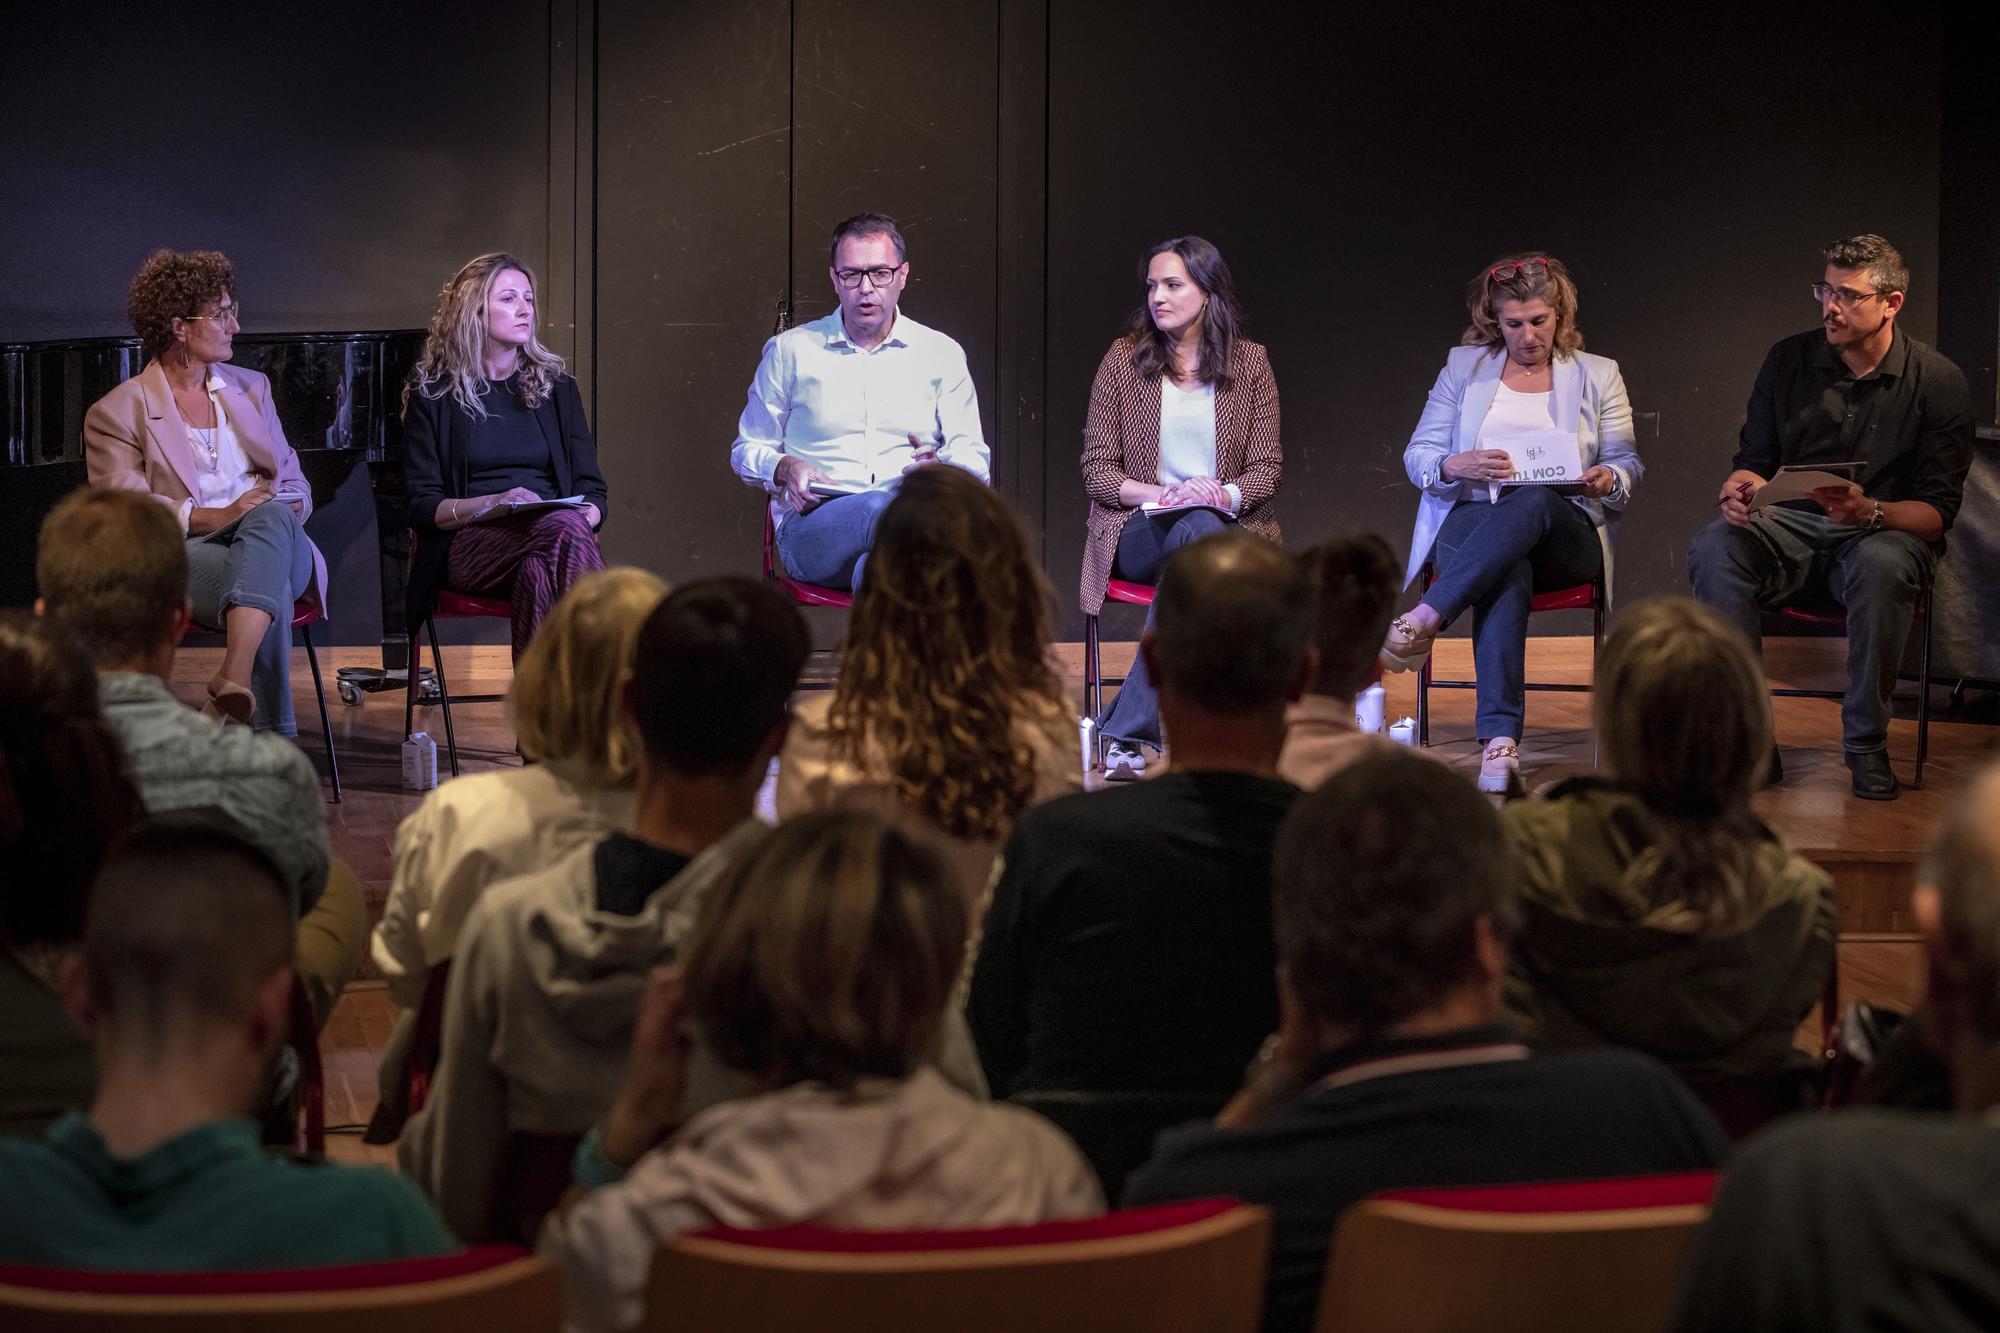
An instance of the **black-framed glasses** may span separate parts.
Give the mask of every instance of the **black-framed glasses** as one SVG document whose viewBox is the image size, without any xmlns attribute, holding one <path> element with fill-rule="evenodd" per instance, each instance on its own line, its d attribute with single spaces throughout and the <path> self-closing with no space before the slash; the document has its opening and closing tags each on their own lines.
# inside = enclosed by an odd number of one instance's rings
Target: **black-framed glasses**
<svg viewBox="0 0 2000 1333">
<path fill-rule="evenodd" d="M 903 265 L 899 264 L 894 266 L 877 267 L 865 269 L 842 268 L 834 271 L 836 280 L 842 288 L 850 290 L 857 289 L 865 277 L 876 289 L 885 288 L 892 282 Z"/>
<path fill-rule="evenodd" d="M 1518 275 L 1533 278 L 1545 277 L 1549 271 L 1549 261 L 1542 256 L 1519 261 L 1511 261 L 1493 266 L 1489 271 L 1490 277 L 1497 281 L 1504 281 Z"/>
<path fill-rule="evenodd" d="M 233 321 L 240 327 L 242 320 L 242 306 L 232 303 L 209 315 L 191 315 L 182 317 L 189 321 L 203 320 L 215 322 L 219 325 Z"/>
<path fill-rule="evenodd" d="M 1812 285 L 1811 292 L 1814 299 L 1823 305 L 1829 299 L 1844 308 L 1853 308 L 1871 298 L 1885 296 L 1882 291 L 1856 292 L 1821 282 Z"/>
</svg>

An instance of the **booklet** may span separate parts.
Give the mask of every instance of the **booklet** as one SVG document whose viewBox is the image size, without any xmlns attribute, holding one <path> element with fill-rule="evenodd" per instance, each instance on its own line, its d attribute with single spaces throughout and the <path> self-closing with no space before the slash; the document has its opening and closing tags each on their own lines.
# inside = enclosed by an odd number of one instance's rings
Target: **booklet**
<svg viewBox="0 0 2000 1333">
<path fill-rule="evenodd" d="M 1856 462 L 1780 467 L 1775 476 L 1758 491 L 1748 507 L 1752 511 L 1791 501 L 1812 499 L 1812 490 L 1828 487 L 1842 489 L 1855 484 L 1855 479 L 1864 468 L 1864 462 Z"/>
<path fill-rule="evenodd" d="M 1487 447 L 1505 449 L 1514 467 L 1513 474 L 1503 485 L 1572 485 L 1580 483 L 1585 470 L 1580 442 L 1575 432 L 1550 428 L 1515 432 L 1492 437 L 1486 441 Z"/>
<path fill-rule="evenodd" d="M 1140 506 L 1141 511 L 1150 516 L 1170 516 L 1198 510 L 1207 510 L 1217 514 L 1227 521 L 1235 521 L 1236 515 L 1230 512 L 1226 507 L 1195 503 L 1188 503 L 1173 505 L 1164 505 L 1154 502 L 1148 502 Z"/>
<path fill-rule="evenodd" d="M 507 514 L 533 513 L 557 509 L 582 509 L 589 503 L 584 496 L 575 496 L 529 502 L 511 502 L 502 507 Z"/>
</svg>

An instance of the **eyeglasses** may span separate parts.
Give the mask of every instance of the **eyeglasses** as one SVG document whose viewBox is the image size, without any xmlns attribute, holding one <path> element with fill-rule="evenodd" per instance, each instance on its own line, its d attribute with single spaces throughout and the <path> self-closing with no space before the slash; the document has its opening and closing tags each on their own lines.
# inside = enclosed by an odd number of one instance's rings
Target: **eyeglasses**
<svg viewBox="0 0 2000 1333">
<path fill-rule="evenodd" d="M 842 288 L 850 290 L 857 289 L 865 277 L 877 289 L 887 288 L 903 265 L 864 269 L 835 269 L 835 278 Z"/>
<path fill-rule="evenodd" d="M 182 317 L 188 321 L 203 320 L 215 322 L 219 325 L 229 322 L 235 322 L 240 328 L 242 317 L 242 307 L 238 304 L 232 304 L 211 315 L 192 315 Z"/>
<path fill-rule="evenodd" d="M 1834 287 L 1823 282 L 1812 285 L 1811 290 L 1813 298 L 1822 305 L 1830 299 L 1843 308 L 1852 308 L 1873 297 L 1879 297 L 1887 295 L 1880 291 L 1858 293 L 1842 288 Z"/>
<path fill-rule="evenodd" d="M 1549 271 L 1549 259 L 1537 257 L 1521 261 L 1511 261 L 1496 265 L 1489 270 L 1489 276 L 1496 280 L 1504 281 L 1517 275 L 1533 278 L 1545 277 Z"/>
</svg>

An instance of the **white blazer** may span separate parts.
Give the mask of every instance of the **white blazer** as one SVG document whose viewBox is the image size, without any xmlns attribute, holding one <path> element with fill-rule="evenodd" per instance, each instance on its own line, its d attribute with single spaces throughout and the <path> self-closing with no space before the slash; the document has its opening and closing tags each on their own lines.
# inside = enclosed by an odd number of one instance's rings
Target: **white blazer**
<svg viewBox="0 0 2000 1333">
<path fill-rule="evenodd" d="M 1409 481 L 1423 489 L 1406 570 L 1406 586 L 1416 575 L 1432 549 L 1446 514 L 1467 494 L 1462 483 L 1444 479 L 1441 467 L 1448 456 L 1475 448 L 1481 426 L 1497 394 L 1505 353 L 1481 345 L 1454 347 L 1431 389 L 1420 420 L 1403 456 Z M 1578 351 L 1558 356 L 1552 375 L 1553 421 L 1577 431 L 1585 469 L 1603 463 L 1618 475 L 1618 485 L 1606 499 L 1572 498 L 1590 517 L 1602 543 L 1607 602 L 1613 574 L 1613 541 L 1622 511 L 1644 473 L 1637 453 L 1629 401 L 1615 360 Z M 1424 486 L 1425 475 L 1433 477 L 1432 485 Z"/>
</svg>

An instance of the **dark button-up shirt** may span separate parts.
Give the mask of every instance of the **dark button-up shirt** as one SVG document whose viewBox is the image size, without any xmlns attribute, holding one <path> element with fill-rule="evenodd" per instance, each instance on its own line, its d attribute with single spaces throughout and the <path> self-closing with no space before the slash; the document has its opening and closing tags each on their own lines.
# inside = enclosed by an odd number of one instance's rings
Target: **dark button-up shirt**
<svg viewBox="0 0 2000 1333">
<path fill-rule="evenodd" d="M 1779 467 L 1857 461 L 1865 465 L 1856 481 L 1870 497 L 1888 501 L 1919 500 L 1936 508 L 1947 530 L 1955 519 L 1971 458 L 1975 427 L 1968 385 L 1960 369 L 1942 354 L 1896 329 L 1888 352 L 1876 369 L 1856 379 L 1819 329 L 1778 341 L 1768 354 L 1755 382 L 1733 467 L 1771 478 Z"/>
</svg>

